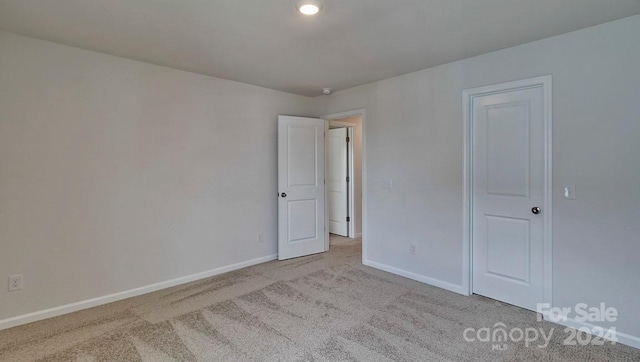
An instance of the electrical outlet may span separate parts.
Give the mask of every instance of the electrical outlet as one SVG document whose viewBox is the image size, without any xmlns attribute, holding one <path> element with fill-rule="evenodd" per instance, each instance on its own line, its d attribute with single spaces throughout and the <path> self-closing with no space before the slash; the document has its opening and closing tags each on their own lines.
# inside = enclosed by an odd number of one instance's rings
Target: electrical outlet
<svg viewBox="0 0 640 362">
<path fill-rule="evenodd" d="M 9 276 L 9 291 L 14 291 L 23 289 L 23 275 L 11 275 L 13 276 Z"/>
<path fill-rule="evenodd" d="M 258 242 L 262 242 L 263 240 L 263 232 L 258 232 L 257 235 L 257 240 Z"/>
<path fill-rule="evenodd" d="M 414 255 L 416 254 L 416 245 L 414 244 L 410 244 L 409 247 L 409 254 Z"/>
</svg>

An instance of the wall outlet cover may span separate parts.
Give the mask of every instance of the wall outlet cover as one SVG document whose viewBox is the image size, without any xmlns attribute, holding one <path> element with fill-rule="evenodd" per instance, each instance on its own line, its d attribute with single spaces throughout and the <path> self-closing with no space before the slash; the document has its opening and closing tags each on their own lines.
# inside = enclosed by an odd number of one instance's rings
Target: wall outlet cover
<svg viewBox="0 0 640 362">
<path fill-rule="evenodd" d="M 410 244 L 409 247 L 409 252 L 411 255 L 415 255 L 416 253 L 416 245 L 414 244 Z"/>
<path fill-rule="evenodd" d="M 9 291 L 14 291 L 23 289 L 23 275 L 11 275 L 13 276 L 9 276 Z"/>
</svg>

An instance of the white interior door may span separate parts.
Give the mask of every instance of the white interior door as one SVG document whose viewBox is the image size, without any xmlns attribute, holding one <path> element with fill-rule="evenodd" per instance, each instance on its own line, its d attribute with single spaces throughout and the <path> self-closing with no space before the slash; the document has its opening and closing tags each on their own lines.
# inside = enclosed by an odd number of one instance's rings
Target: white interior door
<svg viewBox="0 0 640 362">
<path fill-rule="evenodd" d="M 284 116 L 278 116 L 278 125 L 278 250 L 279 260 L 292 258 L 326 251 L 325 236 L 325 156 L 324 143 L 325 121 L 321 119 Z"/>
<path fill-rule="evenodd" d="M 544 214 L 545 146 L 545 104 L 544 88 L 541 86 L 500 91 L 487 95 L 474 97 L 471 104 L 473 189 L 472 207 L 473 273 L 473 292 L 531 310 L 536 310 L 536 304 L 544 301 Z"/>
<path fill-rule="evenodd" d="M 343 236 L 348 236 L 349 223 L 348 222 L 348 184 L 347 180 L 348 176 L 348 128 L 337 128 L 328 130 L 327 141 L 328 150 L 327 155 L 327 184 L 329 217 L 329 232 Z"/>
</svg>

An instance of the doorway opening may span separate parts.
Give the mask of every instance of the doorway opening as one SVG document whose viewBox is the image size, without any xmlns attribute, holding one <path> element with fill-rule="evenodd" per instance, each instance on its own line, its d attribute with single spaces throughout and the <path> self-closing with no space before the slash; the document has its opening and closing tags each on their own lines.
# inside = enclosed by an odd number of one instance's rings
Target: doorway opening
<svg viewBox="0 0 640 362">
<path fill-rule="evenodd" d="M 364 116 L 364 109 L 314 118 L 278 115 L 278 260 L 284 260 L 329 251 L 330 244 L 356 244 L 362 248 L 361 259 L 366 260 L 366 176 L 366 150 Z M 326 175 L 329 168 L 337 170 L 336 180 L 343 179 L 345 184 L 335 186 L 337 203 L 334 208 L 340 208 L 343 216 L 337 217 L 334 212 L 332 218 L 336 222 L 332 231 L 334 236 L 330 238 L 330 222 L 328 182 Z M 327 135 L 337 134 L 334 138 L 341 151 L 335 152 L 337 163 L 327 164 L 329 142 Z"/>
<path fill-rule="evenodd" d="M 330 115 L 323 117 L 327 122 L 326 151 L 326 170 L 327 228 L 329 236 L 327 246 L 343 244 L 360 243 L 363 231 L 363 121 L 364 111 L 354 111 L 338 114 Z"/>
</svg>

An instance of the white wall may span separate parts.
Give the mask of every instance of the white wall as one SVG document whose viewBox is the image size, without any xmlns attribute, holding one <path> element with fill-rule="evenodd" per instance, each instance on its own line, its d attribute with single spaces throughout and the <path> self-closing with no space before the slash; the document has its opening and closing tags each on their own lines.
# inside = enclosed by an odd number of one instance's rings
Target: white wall
<svg viewBox="0 0 640 362">
<path fill-rule="evenodd" d="M 278 114 L 308 114 L 313 99 L 134 61 L 0 32 L 0 282 L 0 319 L 135 288 L 232 264 L 276 254 L 276 120 Z M 7 293 L 7 275 L 24 274 L 25 290 Z M 264 231 L 265 241 L 256 243 L 256 233 Z"/>
<path fill-rule="evenodd" d="M 353 157 L 354 167 L 354 178 L 353 182 L 354 192 L 354 215 L 352 216 L 352 220 L 355 224 L 355 230 L 356 236 L 362 234 L 362 140 L 362 116 L 355 116 L 351 117 L 329 121 L 330 125 L 337 125 L 354 124 L 353 129 L 354 134 L 352 142 L 353 142 L 354 153 Z"/>
<path fill-rule="evenodd" d="M 553 301 L 555 305 L 572 307 L 580 301 L 596 307 L 601 302 L 618 309 L 620 317 L 616 325 L 619 332 L 640 338 L 640 290 L 638 283 L 640 272 L 640 119 L 640 15 L 615 22 L 338 92 L 319 99 L 315 107 L 319 115 L 361 108 L 366 108 L 365 128 L 368 190 L 367 198 L 368 228 L 365 232 L 367 251 L 366 259 L 377 266 L 415 277 L 452 290 L 461 291 L 462 273 L 463 135 L 462 89 L 549 74 L 553 76 L 554 206 L 554 276 Z M 563 184 L 576 184 L 577 201 L 562 200 Z M 383 177 L 393 177 L 393 190 L 383 189 L 381 183 Z M 417 244 L 417 256 L 408 254 L 410 242 Z"/>
</svg>

